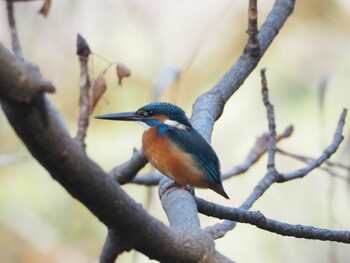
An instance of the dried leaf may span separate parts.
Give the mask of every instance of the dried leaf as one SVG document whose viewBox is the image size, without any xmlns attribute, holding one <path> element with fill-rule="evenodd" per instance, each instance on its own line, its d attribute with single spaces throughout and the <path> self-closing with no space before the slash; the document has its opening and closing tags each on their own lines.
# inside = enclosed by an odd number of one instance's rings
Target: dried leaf
<svg viewBox="0 0 350 263">
<path fill-rule="evenodd" d="M 129 77 L 131 73 L 130 69 L 125 66 L 124 64 L 120 63 L 118 63 L 116 67 L 116 71 L 118 79 L 118 82 L 120 86 L 122 83 L 122 79 L 125 77 Z"/>
<path fill-rule="evenodd" d="M 84 38 L 78 33 L 77 38 L 77 55 L 84 57 L 88 57 L 91 52 L 89 46 Z"/>
<path fill-rule="evenodd" d="M 43 5 L 39 11 L 39 13 L 43 15 L 45 17 L 47 17 L 52 3 L 52 0 L 44 0 L 44 4 Z"/>
<path fill-rule="evenodd" d="M 91 87 L 92 97 L 91 95 L 91 99 L 92 111 L 106 90 L 107 89 L 107 85 L 105 80 L 105 76 L 106 70 L 103 70 L 99 75 L 93 82 Z"/>
</svg>

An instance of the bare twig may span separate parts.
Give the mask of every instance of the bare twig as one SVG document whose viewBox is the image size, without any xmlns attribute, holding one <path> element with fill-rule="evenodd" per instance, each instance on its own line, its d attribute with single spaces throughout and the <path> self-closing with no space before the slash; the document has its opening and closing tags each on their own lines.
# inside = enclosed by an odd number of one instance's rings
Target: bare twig
<svg viewBox="0 0 350 263">
<path fill-rule="evenodd" d="M 6 1 L 7 7 L 8 21 L 10 29 L 11 35 L 12 49 L 15 55 L 20 58 L 23 58 L 23 54 L 21 46 L 17 32 L 16 23 L 14 13 L 14 2 L 12 1 Z"/>
<path fill-rule="evenodd" d="M 87 43 L 83 37 L 78 33 L 77 40 L 77 55 L 79 56 L 80 66 L 80 87 L 79 110 L 79 115 L 78 128 L 76 138 L 79 143 L 85 148 L 85 144 L 84 141 L 86 136 L 87 130 L 89 123 L 89 119 L 91 112 L 91 102 L 90 98 L 89 91 L 91 85 L 90 81 L 88 65 L 89 56 L 91 52 L 89 47 Z"/>
<path fill-rule="evenodd" d="M 298 154 L 292 153 L 288 151 L 284 150 L 281 149 L 277 147 L 277 153 L 284 155 L 297 160 L 305 163 L 308 164 L 313 161 L 315 160 L 315 158 Z M 348 172 L 350 172 L 350 166 L 347 165 L 339 162 L 335 162 L 330 160 L 327 160 L 318 168 L 329 172 L 329 168 L 335 168 L 342 169 Z"/>
<path fill-rule="evenodd" d="M 343 134 L 342 136 L 347 110 L 345 109 L 344 108 L 339 119 L 336 131 L 334 135 L 332 143 L 328 146 L 320 156 L 305 167 L 296 171 L 290 173 L 286 173 L 280 176 L 278 182 L 284 182 L 286 181 L 304 177 L 306 175 L 316 168 L 318 167 L 328 159 L 336 152 L 339 146 L 343 139 Z"/>
<path fill-rule="evenodd" d="M 251 166 L 257 162 L 260 158 L 268 149 L 268 139 L 269 137 L 268 133 L 265 133 L 259 137 L 256 141 L 256 142 L 254 146 L 243 163 L 223 173 L 222 176 L 223 180 L 243 173 L 247 171 Z M 282 133 L 277 136 L 276 141 L 278 141 L 282 139 L 287 138 L 291 135 L 293 131 L 293 127 L 292 126 L 288 126 Z"/>
<path fill-rule="evenodd" d="M 301 225 L 300 224 L 296 225 L 286 223 L 267 218 L 259 211 L 249 211 L 245 209 L 233 208 L 226 207 L 197 198 L 196 199 L 198 209 L 201 213 L 223 219 L 244 223 L 248 223 L 254 225 L 259 228 L 271 232 L 285 236 L 289 236 L 308 239 L 315 239 L 325 241 L 333 241 L 345 243 L 350 243 L 350 231 L 344 231 L 324 229 L 311 226 Z"/>
<path fill-rule="evenodd" d="M 258 18 L 257 5 L 257 0 L 249 0 L 248 17 L 248 28 L 247 32 L 249 36 L 248 42 L 245 48 L 245 52 L 255 57 L 259 55 L 260 50 L 259 49 L 259 42 L 257 37 L 258 31 L 258 27 L 257 22 Z"/>
<path fill-rule="evenodd" d="M 264 104 L 266 108 L 267 114 L 269 133 L 269 140 L 268 157 L 268 161 L 267 166 L 268 172 L 276 172 L 275 165 L 276 141 L 276 128 L 275 119 L 274 108 L 272 104 L 270 103 L 265 72 L 266 71 L 265 69 L 261 69 L 260 74 L 261 72 L 262 91 L 262 95 Z"/>
</svg>

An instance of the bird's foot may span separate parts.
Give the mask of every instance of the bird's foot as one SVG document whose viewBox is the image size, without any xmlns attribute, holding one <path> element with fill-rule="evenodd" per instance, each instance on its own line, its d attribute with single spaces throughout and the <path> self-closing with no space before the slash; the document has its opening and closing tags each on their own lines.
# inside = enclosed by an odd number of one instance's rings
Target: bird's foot
<svg viewBox="0 0 350 263">
<path fill-rule="evenodd" d="M 185 185 L 180 188 L 189 192 L 193 195 L 194 195 L 194 188 L 190 185 Z"/>
<path fill-rule="evenodd" d="M 194 188 L 192 186 L 188 185 L 182 185 L 182 186 L 177 184 L 175 181 L 171 181 L 173 182 L 169 182 L 169 184 L 165 186 L 162 192 L 161 191 L 161 195 L 162 195 L 170 189 L 173 188 L 180 188 L 180 189 L 188 191 L 190 194 L 194 195 Z"/>
</svg>

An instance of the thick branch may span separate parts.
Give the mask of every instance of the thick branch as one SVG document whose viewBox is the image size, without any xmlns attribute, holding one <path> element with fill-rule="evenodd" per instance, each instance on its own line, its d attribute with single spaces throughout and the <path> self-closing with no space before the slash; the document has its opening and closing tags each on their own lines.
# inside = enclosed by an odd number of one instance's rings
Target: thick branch
<svg viewBox="0 0 350 263">
<path fill-rule="evenodd" d="M 55 89 L 51 82 L 44 80 L 37 67 L 31 64 L 24 61 L 24 60 L 14 56 L 0 43 L 0 86 L 1 84 L 0 92 L 0 96 L 5 96 L 19 102 L 28 102 L 32 100 L 36 95 L 44 92 L 48 92 L 53 93 Z"/>
</svg>

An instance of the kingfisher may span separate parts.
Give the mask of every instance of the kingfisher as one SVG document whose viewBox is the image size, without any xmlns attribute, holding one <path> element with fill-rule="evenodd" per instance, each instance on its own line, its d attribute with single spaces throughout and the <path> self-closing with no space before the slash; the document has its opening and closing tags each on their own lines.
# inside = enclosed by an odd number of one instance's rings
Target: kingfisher
<svg viewBox="0 0 350 263">
<path fill-rule="evenodd" d="M 209 143 L 192 126 L 184 111 L 179 107 L 173 104 L 165 102 L 156 102 L 145 105 L 134 112 L 115 113 L 97 116 L 94 118 L 110 120 L 131 121 L 139 123 L 146 127 L 142 137 L 142 144 L 145 155 L 150 163 L 159 171 L 176 182 L 175 184 L 184 188 L 188 185 L 200 188 L 209 188 L 229 200 L 229 198 L 224 189 L 222 183 L 219 160 L 215 152 Z"/>
</svg>

